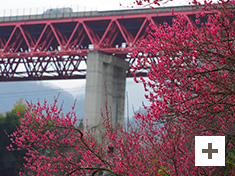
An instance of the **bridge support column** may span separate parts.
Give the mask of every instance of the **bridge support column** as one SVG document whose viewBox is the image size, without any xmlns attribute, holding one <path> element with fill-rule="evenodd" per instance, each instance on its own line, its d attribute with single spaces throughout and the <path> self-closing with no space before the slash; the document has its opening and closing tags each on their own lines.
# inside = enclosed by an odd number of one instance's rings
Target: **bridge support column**
<svg viewBox="0 0 235 176">
<path fill-rule="evenodd" d="M 86 87 L 85 100 L 84 119 L 83 123 L 85 131 L 88 131 L 94 134 L 98 141 L 99 141 L 103 138 L 104 134 L 103 120 L 101 114 L 102 110 L 105 114 L 106 97 L 107 93 L 108 106 L 112 107 L 111 108 L 112 116 L 112 124 L 115 130 L 117 124 L 124 125 L 124 113 L 125 93 L 126 71 L 130 64 L 126 62 L 118 57 L 104 54 L 98 51 L 94 51 L 88 54 L 87 64 Z"/>
</svg>

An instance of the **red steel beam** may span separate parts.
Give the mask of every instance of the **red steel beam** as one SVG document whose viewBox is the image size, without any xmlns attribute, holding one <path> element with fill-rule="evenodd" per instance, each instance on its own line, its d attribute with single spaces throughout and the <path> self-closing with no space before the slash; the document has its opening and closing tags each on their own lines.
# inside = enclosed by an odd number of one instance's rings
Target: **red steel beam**
<svg viewBox="0 0 235 176">
<path fill-rule="evenodd" d="M 146 28 L 150 21 L 158 25 L 162 20 L 170 23 L 173 16 L 170 9 L 167 11 L 139 13 L 134 13 L 134 10 L 127 14 L 117 11 L 117 15 L 113 14 L 82 17 L 78 17 L 62 19 L 41 19 L 28 21 L 4 22 L 0 22 L 0 46 L 0 81 L 8 81 L 48 79 L 84 79 L 86 74 L 84 66 L 80 65 L 82 61 L 86 64 L 87 54 L 95 49 L 105 53 L 115 55 L 122 57 L 131 52 L 137 45 L 137 41 L 146 37 Z M 192 20 L 188 17 L 197 14 L 200 10 L 189 10 L 175 11 L 174 15 L 182 14 L 186 16 L 188 21 L 192 23 Z M 126 43 L 126 47 L 122 47 L 122 42 Z M 39 30 L 34 31 L 30 28 L 36 29 L 40 26 Z M 144 75 L 147 73 L 143 72 L 136 75 Z M 130 64 L 134 62 L 134 60 L 129 59 Z M 130 71 L 126 76 L 131 76 Z M 88 48 L 92 44 L 94 48 Z M 8 30 L 11 26 L 12 31 Z M 140 51 L 144 49 L 139 48 Z"/>
</svg>

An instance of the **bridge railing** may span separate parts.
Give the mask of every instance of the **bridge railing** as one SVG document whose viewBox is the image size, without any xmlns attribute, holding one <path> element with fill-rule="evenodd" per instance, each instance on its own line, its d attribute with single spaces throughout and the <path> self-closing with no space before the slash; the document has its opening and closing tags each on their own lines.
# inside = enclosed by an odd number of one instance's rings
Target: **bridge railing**
<svg viewBox="0 0 235 176">
<path fill-rule="evenodd" d="M 38 16 L 38 19 L 42 16 L 57 15 L 59 16 L 63 14 L 66 15 L 72 14 L 69 12 L 71 11 L 64 10 L 64 14 L 63 11 L 63 9 L 69 9 L 73 10 L 71 12 L 88 13 L 88 12 L 97 11 L 97 8 L 95 7 L 79 5 L 68 5 L 64 6 L 58 6 L 40 7 L 25 8 L 13 9 L 8 9 L 0 10 L 0 18 L 3 19 L 5 18 L 6 20 L 4 21 L 7 21 L 7 19 L 15 18 L 15 19 L 20 16 L 34 16 L 34 18 Z M 51 13 L 50 13 L 49 9 L 52 9 Z M 1 21 L 3 21 L 2 19 Z"/>
</svg>

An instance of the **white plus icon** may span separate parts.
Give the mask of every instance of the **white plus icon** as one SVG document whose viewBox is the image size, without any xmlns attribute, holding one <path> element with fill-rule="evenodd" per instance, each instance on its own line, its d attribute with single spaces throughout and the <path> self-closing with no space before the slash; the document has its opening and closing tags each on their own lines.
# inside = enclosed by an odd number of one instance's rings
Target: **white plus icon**
<svg viewBox="0 0 235 176">
<path fill-rule="evenodd" d="M 218 153 L 218 149 L 212 149 L 212 143 L 208 143 L 208 149 L 202 149 L 202 153 L 208 153 L 208 159 L 212 159 L 212 153 Z"/>
<path fill-rule="evenodd" d="M 225 136 L 195 136 L 195 166 L 225 166 Z"/>
</svg>

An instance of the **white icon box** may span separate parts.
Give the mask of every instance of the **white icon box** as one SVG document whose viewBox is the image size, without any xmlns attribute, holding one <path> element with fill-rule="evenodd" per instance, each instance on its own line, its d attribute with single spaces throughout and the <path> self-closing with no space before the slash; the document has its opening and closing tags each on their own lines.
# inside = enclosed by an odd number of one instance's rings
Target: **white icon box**
<svg viewBox="0 0 235 176">
<path fill-rule="evenodd" d="M 225 136 L 195 136 L 195 166 L 225 166 Z"/>
</svg>

